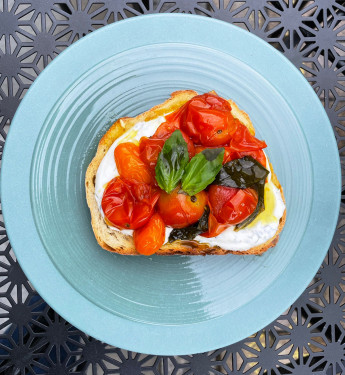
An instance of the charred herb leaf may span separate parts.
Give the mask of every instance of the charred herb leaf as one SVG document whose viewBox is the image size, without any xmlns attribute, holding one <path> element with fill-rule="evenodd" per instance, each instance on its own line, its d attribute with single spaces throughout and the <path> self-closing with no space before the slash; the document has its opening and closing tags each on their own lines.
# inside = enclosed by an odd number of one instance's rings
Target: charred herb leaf
<svg viewBox="0 0 345 375">
<path fill-rule="evenodd" d="M 208 219 L 210 211 L 209 207 L 207 205 L 204 212 L 202 216 L 197 223 L 185 228 L 175 229 L 173 229 L 169 236 L 168 242 L 172 242 L 176 240 L 192 240 L 198 235 L 202 233 L 207 232 L 208 228 Z"/>
<path fill-rule="evenodd" d="M 175 130 L 172 134 L 165 142 L 161 152 L 160 151 L 155 169 L 156 180 L 161 189 L 162 189 L 169 193 L 175 189 L 182 177 L 185 168 L 189 160 L 188 150 L 186 141 L 184 139 L 180 130 Z"/>
<path fill-rule="evenodd" d="M 225 164 L 215 179 L 214 184 L 235 188 L 245 189 L 250 187 L 255 189 L 258 194 L 258 202 L 255 210 L 249 217 L 242 222 L 236 225 L 236 230 L 242 229 L 253 221 L 264 209 L 264 192 L 265 180 L 269 173 L 269 171 L 265 168 L 256 160 L 250 156 L 246 156 L 242 158 L 233 160 Z"/>
<path fill-rule="evenodd" d="M 214 184 L 235 188 L 245 189 L 265 180 L 270 171 L 263 167 L 260 163 L 250 156 L 245 156 L 242 158 L 233 160 L 225 164 L 218 174 L 215 179 Z"/>
<path fill-rule="evenodd" d="M 212 183 L 222 167 L 222 163 L 225 151 L 224 148 L 218 148 L 216 149 L 206 149 L 194 156 L 185 168 L 185 172 L 182 178 L 182 189 L 188 194 L 192 196 L 196 194 L 205 189 L 208 185 Z"/>
<path fill-rule="evenodd" d="M 251 187 L 253 188 L 257 191 L 258 195 L 258 202 L 256 208 L 252 214 L 242 222 L 236 225 L 235 230 L 239 230 L 250 224 L 265 208 L 264 201 L 264 192 L 265 180 L 263 180 Z"/>
</svg>

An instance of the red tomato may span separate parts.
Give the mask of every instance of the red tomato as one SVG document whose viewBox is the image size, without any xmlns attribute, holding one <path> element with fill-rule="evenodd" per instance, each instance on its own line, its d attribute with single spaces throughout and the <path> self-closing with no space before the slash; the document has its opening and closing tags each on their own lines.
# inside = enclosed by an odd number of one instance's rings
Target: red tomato
<svg viewBox="0 0 345 375">
<path fill-rule="evenodd" d="M 198 221 L 204 213 L 204 209 L 207 203 L 207 194 L 203 191 L 193 196 L 186 195 L 185 193 L 179 193 L 179 187 L 172 192 L 173 193 L 168 194 L 162 190 L 157 206 L 157 211 L 161 216 L 166 225 L 175 228 L 181 228 L 186 227 Z"/>
<path fill-rule="evenodd" d="M 166 121 L 159 126 L 156 131 L 153 135 L 152 137 L 166 140 L 165 139 L 169 138 L 169 137 L 174 131 L 179 129 L 179 122 L 176 121 L 172 122 Z"/>
<path fill-rule="evenodd" d="M 238 120 L 238 124 L 236 132 L 234 133 L 230 143 L 230 146 L 233 150 L 238 151 L 245 151 L 260 150 L 266 147 L 267 147 L 265 141 L 258 140 L 255 136 L 251 135 L 251 134 L 245 125 L 241 124 Z"/>
<path fill-rule="evenodd" d="M 211 210 L 216 219 L 219 223 L 235 225 L 243 221 L 254 212 L 258 202 L 258 197 L 257 192 L 253 189 L 238 189 L 215 185 L 211 185 L 208 192 L 209 194 L 209 201 L 211 208 Z"/>
<path fill-rule="evenodd" d="M 218 146 L 227 144 L 236 130 L 237 123 L 231 113 L 231 107 L 228 101 L 220 97 L 213 94 L 206 93 L 206 94 L 196 96 L 186 103 L 185 107 L 181 114 L 180 124 L 180 128 L 190 136 L 195 144 L 200 144 L 206 146 Z"/>
<path fill-rule="evenodd" d="M 227 224 L 222 224 L 218 222 L 214 215 L 210 212 L 208 220 L 208 231 L 205 233 L 201 234 L 201 236 L 209 238 L 212 237 L 216 237 L 226 229 L 230 226 Z"/>
<path fill-rule="evenodd" d="M 151 255 L 155 253 L 163 244 L 165 240 L 165 225 L 163 220 L 159 214 L 155 213 L 145 225 L 140 228 L 135 230 L 133 234 L 134 242 L 136 249 L 140 254 L 147 255 Z"/>
<path fill-rule="evenodd" d="M 139 147 L 133 143 L 129 142 L 125 142 L 127 143 L 122 143 L 117 146 L 114 151 L 114 155 L 117 168 L 120 176 L 124 179 L 128 181 L 139 183 L 152 184 L 156 184 L 148 166 L 141 160 L 140 156 Z"/>
<path fill-rule="evenodd" d="M 161 124 L 154 134 L 151 138 L 154 139 L 160 138 L 159 139 L 167 140 L 175 130 L 179 130 L 178 126 L 177 129 L 174 124 L 171 124 L 167 122 L 166 122 L 162 124 Z M 184 131 L 180 130 L 185 141 L 186 141 L 190 158 L 192 158 L 195 154 L 195 149 L 194 145 L 192 141 L 189 137 Z"/>
<path fill-rule="evenodd" d="M 142 137 L 140 140 L 139 147 L 139 151 L 141 160 L 145 162 L 150 168 L 152 171 L 155 168 L 159 154 L 161 151 L 163 147 L 165 140 L 163 139 Z"/>
<path fill-rule="evenodd" d="M 112 225 L 121 229 L 136 229 L 147 223 L 153 213 L 154 207 L 159 197 L 159 192 L 153 187 L 144 183 L 138 184 L 127 181 L 125 181 L 119 177 L 116 177 L 108 183 L 103 195 L 102 202 L 102 208 L 107 221 L 112 224 Z"/>
<path fill-rule="evenodd" d="M 266 167 L 266 157 L 263 151 L 261 150 L 245 151 L 241 152 L 235 151 L 230 147 L 225 147 L 225 153 L 223 161 L 223 165 L 224 164 L 232 160 L 242 158 L 245 156 L 251 156 L 265 167 Z"/>
</svg>

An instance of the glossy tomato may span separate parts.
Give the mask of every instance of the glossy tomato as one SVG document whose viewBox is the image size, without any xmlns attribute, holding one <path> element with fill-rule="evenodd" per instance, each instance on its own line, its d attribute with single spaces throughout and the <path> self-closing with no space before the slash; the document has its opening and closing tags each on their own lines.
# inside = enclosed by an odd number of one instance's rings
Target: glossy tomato
<svg viewBox="0 0 345 375">
<path fill-rule="evenodd" d="M 211 211 L 219 223 L 235 225 L 240 223 L 253 213 L 258 203 L 258 193 L 253 189 L 239 189 L 216 185 L 211 185 L 208 191 L 209 202 L 211 209 Z"/>
<path fill-rule="evenodd" d="M 229 227 L 229 224 L 223 224 L 218 222 L 214 215 L 213 215 L 211 211 L 208 218 L 208 231 L 205 233 L 201 234 L 201 236 L 209 238 L 212 237 L 216 237 L 226 229 Z"/>
<path fill-rule="evenodd" d="M 127 181 L 136 182 L 136 183 L 155 184 L 155 182 L 151 172 L 147 164 L 142 161 L 140 157 L 139 147 L 133 143 L 129 142 L 119 144 L 114 151 L 115 162 L 120 176 Z"/>
<path fill-rule="evenodd" d="M 245 156 L 251 156 L 265 167 L 266 167 L 266 158 L 265 153 L 261 150 L 243 151 L 241 152 L 232 150 L 231 147 L 225 147 L 225 153 L 223 163 L 224 164 L 232 160 L 237 159 L 243 158 Z"/>
<path fill-rule="evenodd" d="M 150 168 L 153 171 L 157 163 L 158 156 L 162 149 L 164 145 L 165 139 L 141 137 L 139 145 L 139 152 L 141 160 L 147 164 Z"/>
<path fill-rule="evenodd" d="M 154 213 L 146 224 L 140 228 L 135 230 L 133 234 L 134 242 L 136 249 L 140 254 L 147 255 L 151 255 L 155 253 L 164 243 L 165 239 L 165 224 L 163 220 L 158 213 Z"/>
<path fill-rule="evenodd" d="M 186 141 L 189 154 L 190 158 L 192 158 L 195 154 L 195 148 L 193 142 L 187 134 L 183 131 L 177 128 L 176 128 L 166 121 L 165 123 L 161 124 L 154 134 L 150 139 L 160 139 L 167 140 L 172 134 L 175 130 L 180 130 L 185 141 Z"/>
<path fill-rule="evenodd" d="M 233 150 L 238 151 L 247 151 L 260 150 L 266 147 L 267 147 L 265 141 L 262 141 L 258 139 L 250 133 L 246 126 L 238 122 L 238 124 L 236 132 L 234 133 L 230 143 L 230 146 Z"/>
<path fill-rule="evenodd" d="M 207 204 L 207 194 L 203 191 L 193 196 L 190 196 L 184 193 L 179 193 L 179 187 L 172 192 L 173 193 L 167 194 L 163 190 L 158 201 L 157 208 L 158 213 L 160 214 L 165 224 L 174 228 L 181 228 L 186 227 L 198 221 L 204 213 L 204 209 Z"/>
<path fill-rule="evenodd" d="M 195 96 L 184 106 L 184 109 L 181 114 L 180 124 L 180 128 L 190 136 L 195 144 L 200 144 L 206 146 L 219 146 L 227 144 L 236 130 L 237 123 L 231 113 L 231 107 L 228 101 L 214 94 L 206 93 L 206 94 Z"/>
<path fill-rule="evenodd" d="M 102 209 L 107 220 L 112 225 L 121 229 L 136 229 L 147 223 L 153 213 L 154 207 L 159 197 L 159 193 L 156 188 L 155 188 L 150 185 L 141 183 L 139 184 L 123 180 L 121 177 L 116 177 L 108 183 L 104 192 L 101 205 L 102 205 Z"/>
</svg>

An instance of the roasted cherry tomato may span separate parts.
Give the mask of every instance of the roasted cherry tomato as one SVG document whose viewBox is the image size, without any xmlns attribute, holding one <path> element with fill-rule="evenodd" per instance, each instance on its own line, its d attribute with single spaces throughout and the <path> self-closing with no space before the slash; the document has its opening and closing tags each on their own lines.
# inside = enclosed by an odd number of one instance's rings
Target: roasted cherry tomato
<svg viewBox="0 0 345 375">
<path fill-rule="evenodd" d="M 210 206 L 213 214 L 218 222 L 224 224 L 229 224 L 234 225 L 240 223 L 253 213 L 258 203 L 258 197 L 257 192 L 253 189 L 239 189 L 216 185 L 211 185 L 208 192 Z"/>
<path fill-rule="evenodd" d="M 164 145 L 165 140 L 163 139 L 142 137 L 140 140 L 139 147 L 139 151 L 141 160 L 147 164 L 150 168 L 152 171 L 155 168 L 159 154 L 161 151 Z"/>
<path fill-rule="evenodd" d="M 154 207 L 158 199 L 160 194 L 157 189 L 150 185 L 141 183 L 139 184 L 126 181 L 119 177 L 116 177 L 108 183 L 104 192 L 102 200 L 102 208 L 107 221 L 114 226 L 123 229 L 136 229 L 147 223 L 153 213 Z"/>
<path fill-rule="evenodd" d="M 238 123 L 236 132 L 234 133 L 230 143 L 230 146 L 233 150 L 238 151 L 245 151 L 260 150 L 266 147 L 267 147 L 265 141 L 258 140 L 255 136 L 251 135 L 251 134 L 245 125 L 242 124 L 237 120 Z"/>
<path fill-rule="evenodd" d="M 240 152 L 232 150 L 231 147 L 225 147 L 225 153 L 223 161 L 223 165 L 224 164 L 232 160 L 242 158 L 245 156 L 251 156 L 265 167 L 266 167 L 266 157 L 263 151 L 262 150 L 244 151 Z"/>
<path fill-rule="evenodd" d="M 179 187 L 172 192 L 173 193 L 167 194 L 163 190 L 158 201 L 157 208 L 158 213 L 160 214 L 165 224 L 174 228 L 181 228 L 186 227 L 198 221 L 204 213 L 204 209 L 207 204 L 207 194 L 203 191 L 194 196 L 190 196 L 184 193 L 179 193 Z"/>
<path fill-rule="evenodd" d="M 168 133 L 164 131 L 161 134 L 162 138 L 157 138 L 154 134 L 151 138 L 142 137 L 139 144 L 139 153 L 141 160 L 145 162 L 150 168 L 152 171 L 155 168 L 159 154 L 163 147 L 166 139 L 168 139 L 172 133 Z M 190 160 L 195 154 L 195 148 L 193 143 L 189 137 L 182 131 L 181 132 L 185 141 L 186 141 Z M 165 123 L 160 126 L 166 126 Z"/>
<path fill-rule="evenodd" d="M 179 121 L 175 121 L 171 122 L 167 121 L 163 123 L 158 127 L 156 131 L 153 135 L 152 138 L 157 138 L 166 140 L 174 131 L 179 129 Z"/>
<path fill-rule="evenodd" d="M 151 217 L 147 223 L 143 226 L 135 230 L 133 234 L 134 242 L 136 249 L 140 254 L 145 255 L 151 255 L 155 253 L 164 243 L 165 239 L 165 224 L 163 220 L 158 213 L 154 213 Z"/>
<path fill-rule="evenodd" d="M 151 184 L 155 184 L 154 179 L 148 166 L 141 160 L 140 156 L 139 147 L 133 143 L 129 142 L 125 142 L 127 143 L 122 143 L 117 146 L 114 151 L 114 155 L 117 168 L 120 176 L 124 179 L 128 181 L 139 183 Z"/>
<path fill-rule="evenodd" d="M 180 124 L 180 128 L 190 136 L 195 144 L 200 144 L 206 146 L 219 146 L 227 144 L 236 130 L 237 123 L 231 113 L 231 107 L 228 101 L 214 94 L 206 93 L 206 94 L 195 96 L 184 106 L 184 109 L 181 114 Z"/>
<path fill-rule="evenodd" d="M 204 237 L 210 238 L 211 237 L 216 237 L 226 229 L 229 227 L 229 224 L 223 224 L 218 222 L 214 215 L 210 212 L 208 220 L 208 230 L 206 233 L 200 234 Z"/>
</svg>

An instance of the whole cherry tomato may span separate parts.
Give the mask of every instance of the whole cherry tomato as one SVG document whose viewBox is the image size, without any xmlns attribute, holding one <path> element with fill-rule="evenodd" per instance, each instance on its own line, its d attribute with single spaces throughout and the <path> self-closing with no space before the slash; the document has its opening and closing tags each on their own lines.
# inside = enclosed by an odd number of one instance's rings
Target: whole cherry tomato
<svg viewBox="0 0 345 375">
<path fill-rule="evenodd" d="M 104 192 L 101 205 L 102 205 L 102 209 L 107 220 L 112 225 L 121 229 L 136 229 L 147 223 L 153 213 L 154 207 L 159 198 L 159 194 L 158 190 L 150 185 L 141 183 L 139 184 L 123 180 L 121 177 L 116 177 L 108 183 Z"/>
<path fill-rule="evenodd" d="M 134 242 L 136 249 L 140 254 L 147 255 L 151 255 L 155 253 L 164 244 L 165 238 L 165 224 L 163 220 L 158 213 L 154 213 L 146 224 L 138 229 L 135 230 L 133 234 Z"/>
<path fill-rule="evenodd" d="M 184 109 L 181 114 L 180 124 L 180 128 L 190 136 L 195 144 L 200 144 L 206 146 L 219 146 L 227 144 L 236 130 L 237 123 L 231 113 L 231 107 L 228 101 L 214 94 L 206 93 L 206 94 L 195 96 L 190 101 L 185 104 Z"/>
<path fill-rule="evenodd" d="M 139 152 L 141 160 L 147 164 L 150 168 L 153 171 L 157 163 L 158 156 L 162 149 L 164 145 L 165 140 L 163 139 L 156 138 L 150 137 L 151 138 L 143 137 L 140 139 L 139 148 Z"/>
<path fill-rule="evenodd" d="M 216 185 L 211 185 L 208 192 L 209 200 L 211 211 L 219 223 L 235 225 L 243 221 L 254 212 L 258 202 L 258 195 L 256 191 L 250 188 L 244 189 L 239 189 Z"/>
<path fill-rule="evenodd" d="M 154 179 L 148 166 L 141 160 L 140 156 L 139 147 L 133 143 L 129 142 L 119 144 L 114 151 L 115 162 L 120 176 L 124 179 L 128 181 L 139 183 L 151 184 L 155 184 Z"/>
<path fill-rule="evenodd" d="M 237 129 L 235 133 L 234 133 L 230 143 L 230 146 L 233 150 L 238 151 L 245 151 L 260 150 L 266 147 L 267 147 L 265 141 L 258 140 L 255 136 L 251 135 L 251 134 L 245 125 L 242 124 L 238 121 Z"/>
<path fill-rule="evenodd" d="M 204 209 L 207 204 L 207 195 L 205 191 L 202 191 L 194 196 L 190 196 L 184 193 L 179 193 L 179 187 L 169 194 L 163 191 L 162 190 L 157 206 L 157 210 L 166 225 L 175 228 L 181 228 L 186 227 L 198 221 L 204 213 Z"/>
</svg>

